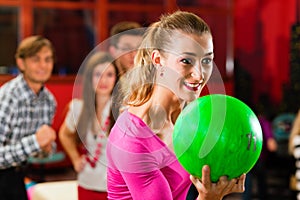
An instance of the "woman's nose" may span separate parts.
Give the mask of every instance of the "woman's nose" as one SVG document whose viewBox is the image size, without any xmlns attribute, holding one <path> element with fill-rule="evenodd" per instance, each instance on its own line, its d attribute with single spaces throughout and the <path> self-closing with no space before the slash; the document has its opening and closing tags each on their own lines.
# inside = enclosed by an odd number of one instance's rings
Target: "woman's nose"
<svg viewBox="0 0 300 200">
<path fill-rule="evenodd" d="M 204 81 L 204 76 L 202 72 L 201 74 L 192 72 L 191 75 L 191 77 L 195 80 L 199 81 L 199 83 L 203 83 Z"/>
<path fill-rule="evenodd" d="M 191 71 L 191 75 L 190 76 L 195 80 L 199 81 L 201 84 L 204 80 L 204 76 L 203 73 L 201 69 L 197 67 L 194 67 L 192 73 Z"/>
</svg>

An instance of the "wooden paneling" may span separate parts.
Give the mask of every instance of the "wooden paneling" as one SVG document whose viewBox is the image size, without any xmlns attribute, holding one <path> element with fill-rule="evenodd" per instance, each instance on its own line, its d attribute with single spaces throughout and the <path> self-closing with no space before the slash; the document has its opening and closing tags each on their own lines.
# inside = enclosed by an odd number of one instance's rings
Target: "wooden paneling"
<svg viewBox="0 0 300 200">
<path fill-rule="evenodd" d="M 155 20 L 163 13 L 169 13 L 179 9 L 193 12 L 208 20 L 208 23 L 216 30 L 214 34 L 216 50 L 215 55 L 215 61 L 219 68 L 223 78 L 232 78 L 233 68 L 233 0 L 216 1 L 204 0 L 192 0 L 188 1 L 182 0 L 146 0 L 142 1 L 136 0 L 75 0 L 0 0 L 0 6 L 17 7 L 19 12 L 18 17 L 18 31 L 17 36 L 19 41 L 28 36 L 34 34 L 44 34 L 58 40 L 54 42 L 62 58 L 58 64 L 58 69 L 55 69 L 55 73 L 60 73 L 60 68 L 67 68 L 66 73 L 76 73 L 86 53 L 90 51 L 92 47 L 89 43 L 91 38 L 85 37 L 91 37 L 95 46 L 106 40 L 109 36 L 109 29 L 116 23 L 123 20 L 134 20 L 143 24 L 143 26 L 147 26 Z M 90 19 L 93 24 L 86 27 L 85 21 L 77 19 L 84 16 L 64 17 L 62 10 L 67 11 L 90 11 Z M 35 15 L 39 17 L 44 17 L 48 19 L 47 23 L 35 24 L 41 21 L 35 19 Z M 74 30 L 69 30 L 73 23 L 69 20 L 79 22 L 74 26 Z M 84 28 L 89 28 L 93 31 L 87 35 Z M 62 27 L 66 29 L 65 36 L 63 31 L 59 30 L 57 26 Z M 37 15 L 39 9 L 43 15 Z M 58 21 L 52 20 L 56 17 Z M 50 30 L 46 29 L 50 27 Z"/>
</svg>

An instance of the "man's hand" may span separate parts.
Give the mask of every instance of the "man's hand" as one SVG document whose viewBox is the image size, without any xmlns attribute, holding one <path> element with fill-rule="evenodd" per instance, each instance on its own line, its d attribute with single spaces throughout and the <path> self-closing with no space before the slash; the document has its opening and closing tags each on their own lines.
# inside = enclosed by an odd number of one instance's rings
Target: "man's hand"
<svg viewBox="0 0 300 200">
<path fill-rule="evenodd" d="M 52 142 L 54 142 L 56 138 L 56 134 L 55 130 L 51 127 L 47 125 L 43 125 L 37 130 L 36 134 L 37 142 L 39 143 L 40 147 L 41 148 L 43 152 L 47 153 L 51 153 L 52 149 Z"/>
</svg>

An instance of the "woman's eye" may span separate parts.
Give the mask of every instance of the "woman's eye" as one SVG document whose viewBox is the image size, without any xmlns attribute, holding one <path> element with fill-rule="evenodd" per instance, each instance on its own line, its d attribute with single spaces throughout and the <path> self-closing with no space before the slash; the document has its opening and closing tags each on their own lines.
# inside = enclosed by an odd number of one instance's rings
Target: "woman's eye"
<svg viewBox="0 0 300 200">
<path fill-rule="evenodd" d="M 180 60 L 182 61 L 181 62 L 185 64 L 192 64 L 192 61 L 189 59 L 184 58 Z"/>
<path fill-rule="evenodd" d="M 116 73 L 111 72 L 107 73 L 107 75 L 108 77 L 112 77 L 116 75 L 114 74 Z"/>
<path fill-rule="evenodd" d="M 92 75 L 95 77 L 99 77 L 103 74 L 100 72 L 96 72 Z"/>
<path fill-rule="evenodd" d="M 212 60 L 211 58 L 205 58 L 203 59 L 202 59 L 201 63 L 206 65 L 211 64 Z"/>
</svg>

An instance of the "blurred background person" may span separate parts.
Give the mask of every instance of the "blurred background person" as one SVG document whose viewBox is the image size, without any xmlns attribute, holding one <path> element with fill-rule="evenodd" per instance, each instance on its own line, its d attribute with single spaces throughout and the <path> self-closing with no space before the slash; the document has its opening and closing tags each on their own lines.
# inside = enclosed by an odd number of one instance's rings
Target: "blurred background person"
<svg viewBox="0 0 300 200">
<path fill-rule="evenodd" d="M 56 138 L 55 130 L 51 126 L 56 109 L 56 101 L 54 95 L 43 85 L 51 76 L 54 64 L 55 56 L 55 51 L 51 42 L 47 39 L 41 36 L 31 36 L 24 39 L 19 45 L 16 52 L 15 57 L 17 65 L 21 73 L 19 75 L 3 85 L 0 89 L 0 182 L 0 198 L 4 200 L 22 200 L 27 199 L 27 195 L 24 180 L 24 173 L 22 170 L 30 156 L 48 156 L 53 150 L 53 145 Z"/>
<path fill-rule="evenodd" d="M 139 23 L 131 21 L 124 21 L 116 24 L 111 28 L 110 37 L 110 44 L 109 51 L 114 58 L 115 60 L 116 65 L 118 68 L 120 75 L 121 76 L 134 66 L 134 58 L 136 54 L 136 52 L 140 45 L 142 40 L 143 33 L 143 29 Z"/>
<path fill-rule="evenodd" d="M 115 60 L 114 61 L 119 71 L 120 78 L 129 70 L 133 68 L 134 64 L 134 60 L 137 50 L 141 43 L 143 36 L 144 30 L 139 23 L 132 21 L 123 21 L 116 24 L 111 28 L 110 35 L 110 42 L 109 51 Z M 122 101 L 123 97 L 120 91 L 120 87 L 121 81 L 116 86 L 113 95 L 113 114 L 116 120 L 118 118 L 119 114 L 123 109 Z"/>
<path fill-rule="evenodd" d="M 88 58 L 84 69 L 83 82 L 83 88 L 82 99 L 74 98 L 69 105 L 69 110 L 63 123 L 59 131 L 59 138 L 67 154 L 70 158 L 74 168 L 77 173 L 78 187 L 78 200 L 96 200 L 107 199 L 106 170 L 106 150 L 107 136 L 115 121 L 111 112 L 111 94 L 117 80 L 118 71 L 110 54 L 105 52 L 97 52 Z"/>
</svg>

